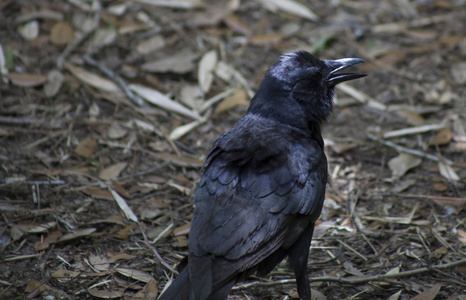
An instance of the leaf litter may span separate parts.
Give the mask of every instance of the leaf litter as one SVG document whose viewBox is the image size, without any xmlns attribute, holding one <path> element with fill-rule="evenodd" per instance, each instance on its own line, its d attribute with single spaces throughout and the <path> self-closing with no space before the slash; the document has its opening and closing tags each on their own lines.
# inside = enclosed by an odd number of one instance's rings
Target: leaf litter
<svg viewBox="0 0 466 300">
<path fill-rule="evenodd" d="M 466 6 L 460 1 L 391 1 L 385 4 L 372 1 L 233 1 L 223 4 L 206 1 L 133 1 L 126 3 L 63 1 L 58 6 L 47 0 L 29 5 L 11 0 L 0 4 L 0 74 L 0 130 L 1 146 L 0 195 L 0 250 L 2 254 L 0 293 L 11 299 L 66 295 L 73 298 L 112 298 L 155 299 L 174 275 L 173 268 L 186 255 L 194 189 L 200 178 L 200 169 L 213 141 L 236 123 L 244 112 L 265 71 L 281 53 L 297 49 L 309 49 L 322 58 L 361 57 L 369 62 L 359 68 L 370 75 L 359 82 L 338 86 L 334 114 L 324 131 L 333 183 L 329 189 L 324 210 L 316 230 L 308 263 L 313 293 L 318 299 L 461 299 L 465 297 L 466 210 L 465 115 L 464 59 L 466 40 L 462 26 Z M 252 278 L 234 288 L 230 299 L 279 299 L 297 297 L 290 269 L 283 262 L 265 279 Z"/>
</svg>

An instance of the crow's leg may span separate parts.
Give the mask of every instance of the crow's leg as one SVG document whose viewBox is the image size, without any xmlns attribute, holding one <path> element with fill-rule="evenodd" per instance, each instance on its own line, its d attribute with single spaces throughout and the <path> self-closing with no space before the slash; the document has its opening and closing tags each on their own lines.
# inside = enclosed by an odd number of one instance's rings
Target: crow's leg
<svg viewBox="0 0 466 300">
<path fill-rule="evenodd" d="M 300 237 L 290 249 L 289 256 L 289 263 L 295 274 L 297 283 L 298 293 L 302 300 L 311 300 L 311 293 L 307 270 L 307 265 L 309 250 L 310 245 L 314 228 L 314 224 L 310 224 Z"/>
</svg>

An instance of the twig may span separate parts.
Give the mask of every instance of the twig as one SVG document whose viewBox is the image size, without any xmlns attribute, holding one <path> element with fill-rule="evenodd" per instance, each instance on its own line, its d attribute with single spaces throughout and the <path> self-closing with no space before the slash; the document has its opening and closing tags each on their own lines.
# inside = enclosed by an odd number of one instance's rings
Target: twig
<svg viewBox="0 0 466 300">
<path fill-rule="evenodd" d="M 337 240 L 338 242 L 346 248 L 348 249 L 366 261 L 368 261 L 368 260 L 365 256 L 361 254 L 353 248 L 347 244 L 340 240 Z"/>
<path fill-rule="evenodd" d="M 382 138 L 390 138 L 421 133 L 437 130 L 444 128 L 446 126 L 446 122 L 444 122 L 437 124 L 433 124 L 418 126 L 417 127 L 405 128 L 384 133 Z"/>
<path fill-rule="evenodd" d="M 145 104 L 144 100 L 137 95 L 132 92 L 127 85 L 123 79 L 113 71 L 92 58 L 88 55 L 84 55 L 84 61 L 90 65 L 95 67 L 105 74 L 110 78 L 122 89 L 125 94 L 131 101 L 137 105 L 142 107 L 146 105 Z"/>
<path fill-rule="evenodd" d="M 376 281 L 388 281 L 388 279 L 399 278 L 429 272 L 431 272 L 432 268 L 437 269 L 448 269 L 459 266 L 466 265 L 466 258 L 458 261 L 426 267 L 402 272 L 391 274 L 377 275 L 373 276 L 350 278 L 345 278 L 328 276 L 311 278 L 309 280 L 312 282 L 336 282 L 350 284 L 356 284 L 369 282 Z M 283 280 L 269 282 L 253 282 L 235 286 L 232 290 L 243 290 L 249 288 L 253 286 L 260 286 L 267 287 L 285 284 L 291 284 L 296 282 L 295 279 L 287 279 Z"/>
<path fill-rule="evenodd" d="M 178 272 L 174 269 L 166 262 L 164 260 L 160 255 L 157 250 L 153 245 L 151 245 L 143 228 L 140 222 L 139 225 L 139 227 L 143 236 L 145 245 L 150 249 L 151 249 L 154 254 L 161 264 L 175 274 L 178 274 Z"/>
<path fill-rule="evenodd" d="M 438 157 L 434 155 L 430 154 L 417 150 L 398 145 L 392 142 L 383 140 L 378 138 L 370 133 L 366 133 L 366 136 L 370 139 L 378 142 L 384 145 L 395 149 L 401 152 L 407 153 L 412 155 L 421 157 L 429 159 L 438 162 L 442 160 Z M 450 160 L 446 158 L 442 159 L 446 164 L 451 165 L 454 163 Z"/>
</svg>

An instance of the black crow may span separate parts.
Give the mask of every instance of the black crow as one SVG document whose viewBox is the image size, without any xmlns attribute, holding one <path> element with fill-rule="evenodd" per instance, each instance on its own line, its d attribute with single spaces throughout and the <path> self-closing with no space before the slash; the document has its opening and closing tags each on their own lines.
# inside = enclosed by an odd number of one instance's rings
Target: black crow
<svg viewBox="0 0 466 300">
<path fill-rule="evenodd" d="M 247 111 L 234 128 L 222 135 L 214 144 L 205 162 L 205 170 L 194 197 L 195 208 L 189 238 L 189 252 L 186 265 L 179 275 L 160 298 L 160 300 L 221 300 L 226 299 L 232 286 L 252 274 L 264 275 L 270 272 L 279 262 L 288 256 L 290 265 L 296 276 L 298 292 L 301 299 L 310 300 L 311 296 L 307 270 L 308 255 L 315 222 L 321 213 L 328 178 L 327 161 L 324 151 L 324 143 L 321 133 L 321 127 L 331 114 L 335 84 L 365 76 L 358 73 L 337 73 L 342 69 L 365 61 L 358 58 L 347 58 L 335 60 L 321 60 L 304 50 L 280 56 L 280 60 L 269 68 Z"/>
</svg>

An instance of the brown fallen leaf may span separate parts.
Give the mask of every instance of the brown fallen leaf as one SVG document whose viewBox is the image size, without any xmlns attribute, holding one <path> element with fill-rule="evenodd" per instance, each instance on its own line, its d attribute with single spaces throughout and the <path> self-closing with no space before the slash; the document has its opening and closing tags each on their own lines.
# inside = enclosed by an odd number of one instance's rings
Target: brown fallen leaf
<svg viewBox="0 0 466 300">
<path fill-rule="evenodd" d="M 214 113 L 217 114 L 227 111 L 237 106 L 242 105 L 246 105 L 249 103 L 247 97 L 246 93 L 243 89 L 239 89 L 234 92 L 234 94 L 226 98 L 222 101 L 219 104 L 216 109 Z"/>
<path fill-rule="evenodd" d="M 62 235 L 62 233 L 60 230 L 56 230 L 49 234 L 44 240 L 36 242 L 34 246 L 37 252 L 38 251 L 44 250 L 48 248 L 51 243 L 55 243 Z"/>
<path fill-rule="evenodd" d="M 57 45 L 64 45 L 74 40 L 74 31 L 73 29 L 68 23 L 64 22 L 57 22 L 52 28 L 50 35 L 50 38 L 51 42 Z"/>
<path fill-rule="evenodd" d="M 103 169 L 99 172 L 99 177 L 103 180 L 115 180 L 125 168 L 126 168 L 127 164 L 126 162 L 121 162 L 116 164 L 115 164 Z"/>
<path fill-rule="evenodd" d="M 97 228 L 88 228 L 84 229 L 78 230 L 74 232 L 68 233 L 64 235 L 58 239 L 57 243 L 66 242 L 75 239 L 86 237 L 90 235 L 97 230 L 95 229 Z"/>
<path fill-rule="evenodd" d="M 451 141 L 452 137 L 452 131 L 450 127 L 444 127 L 437 132 L 435 136 L 429 143 L 429 145 L 445 145 L 449 143 Z"/>
<path fill-rule="evenodd" d="M 283 35 L 279 34 L 265 34 L 263 35 L 258 35 L 248 38 L 248 42 L 253 45 L 261 45 L 274 44 L 279 42 L 283 39 Z"/>
<path fill-rule="evenodd" d="M 104 289 L 105 290 L 100 290 L 96 288 L 94 288 L 88 290 L 89 294 L 95 297 L 100 298 L 106 299 L 119 298 L 123 297 L 123 292 L 119 291 L 112 291 Z"/>
<path fill-rule="evenodd" d="M 105 256 L 93 254 L 92 253 L 89 257 L 89 261 L 90 263 L 96 270 L 101 271 L 108 271 L 110 267 L 110 264 L 108 260 Z"/>
<path fill-rule="evenodd" d="M 189 223 L 186 224 L 178 227 L 173 230 L 175 236 L 185 235 L 189 234 L 191 225 L 190 221 Z"/>
<path fill-rule="evenodd" d="M 80 274 L 80 272 L 67 270 L 68 269 L 61 269 L 56 271 L 51 274 L 52 277 L 58 279 L 62 281 L 66 281 L 79 276 Z"/>
<path fill-rule="evenodd" d="M 396 178 L 400 178 L 401 177 L 409 170 L 420 165 L 422 161 L 422 159 L 409 154 L 404 153 L 400 153 L 397 157 L 391 159 L 388 163 L 389 168 L 392 172 L 392 177 Z"/>
<path fill-rule="evenodd" d="M 77 154 L 86 158 L 90 158 L 95 152 L 97 147 L 97 140 L 91 137 L 84 138 L 86 139 L 81 140 L 80 144 L 76 146 L 74 150 L 76 154 Z"/>
<path fill-rule="evenodd" d="M 439 292 L 442 285 L 441 284 L 437 284 L 432 287 L 428 289 L 420 294 L 410 299 L 413 300 L 434 300 Z"/>
<path fill-rule="evenodd" d="M 153 280 L 155 280 L 149 273 L 142 271 L 134 269 L 124 268 L 115 268 L 115 271 L 122 275 L 132 279 L 147 283 Z"/>
<path fill-rule="evenodd" d="M 39 86 L 43 84 L 47 81 L 47 76 L 42 75 L 38 74 L 22 73 L 9 73 L 8 76 L 14 85 L 16 85 L 22 87 L 34 87 Z"/>
<path fill-rule="evenodd" d="M 169 153 L 165 153 L 161 152 L 162 153 L 151 153 L 152 155 L 164 160 L 168 161 L 178 166 L 187 167 L 202 167 L 203 163 L 203 161 L 196 159 L 184 156 L 180 156 Z"/>
<path fill-rule="evenodd" d="M 25 292 L 27 292 L 37 296 L 38 295 L 43 292 L 47 290 L 47 286 L 37 280 L 31 280 L 27 285 L 25 289 Z M 32 298 L 34 298 L 33 296 Z"/>
<path fill-rule="evenodd" d="M 146 300 L 154 300 L 157 298 L 158 292 L 157 282 L 154 280 L 150 280 L 143 288 L 143 289 L 138 292 L 133 296 L 136 298 L 138 298 Z"/>
<path fill-rule="evenodd" d="M 132 259 L 136 257 L 135 255 L 132 255 L 124 253 L 112 253 L 111 256 L 108 252 L 107 254 L 109 257 L 109 262 L 112 262 L 110 263 L 120 260 L 127 260 Z"/>
</svg>

